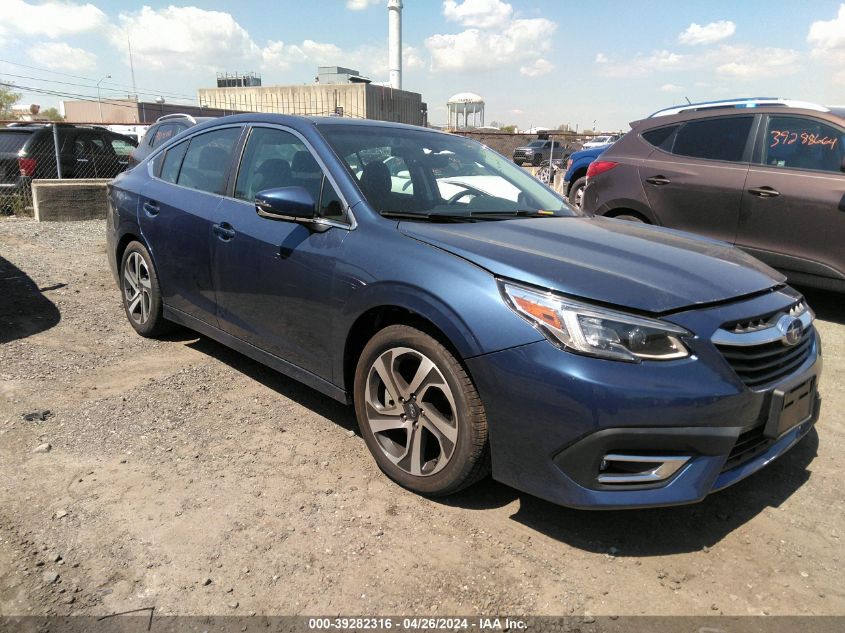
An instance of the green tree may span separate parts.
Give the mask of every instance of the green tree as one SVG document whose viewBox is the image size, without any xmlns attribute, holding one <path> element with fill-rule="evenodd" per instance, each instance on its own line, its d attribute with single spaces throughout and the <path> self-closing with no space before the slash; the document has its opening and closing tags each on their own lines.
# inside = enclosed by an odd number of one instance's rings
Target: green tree
<svg viewBox="0 0 845 633">
<path fill-rule="evenodd" d="M 22 96 L 21 94 L 14 92 L 12 85 L 4 84 L 0 84 L 0 120 L 6 120 L 18 118 L 12 107 L 20 100 Z"/>
<path fill-rule="evenodd" d="M 45 119 L 51 121 L 58 121 L 56 122 L 64 121 L 64 117 L 60 114 L 57 108 L 52 107 L 41 111 L 38 116 L 39 119 Z"/>
<path fill-rule="evenodd" d="M 515 124 L 512 124 L 508 125 L 500 126 L 500 130 L 503 132 L 514 133 L 517 131 L 517 127 Z"/>
</svg>

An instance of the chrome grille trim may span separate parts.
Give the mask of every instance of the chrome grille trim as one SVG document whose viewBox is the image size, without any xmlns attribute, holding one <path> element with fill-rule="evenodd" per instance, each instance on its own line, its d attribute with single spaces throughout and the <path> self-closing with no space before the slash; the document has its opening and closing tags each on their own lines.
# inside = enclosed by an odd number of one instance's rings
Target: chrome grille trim
<svg viewBox="0 0 845 633">
<path fill-rule="evenodd" d="M 802 301 L 786 311 L 779 312 L 765 317 L 765 325 L 759 328 L 752 325 L 760 322 L 760 318 L 735 325 L 729 329 L 721 328 L 716 330 L 711 338 L 712 342 L 718 346 L 748 347 L 770 343 L 781 340 L 783 334 L 776 326 L 778 319 L 785 315 L 794 316 L 800 320 L 804 330 L 808 330 L 815 318 L 813 311 Z"/>
</svg>

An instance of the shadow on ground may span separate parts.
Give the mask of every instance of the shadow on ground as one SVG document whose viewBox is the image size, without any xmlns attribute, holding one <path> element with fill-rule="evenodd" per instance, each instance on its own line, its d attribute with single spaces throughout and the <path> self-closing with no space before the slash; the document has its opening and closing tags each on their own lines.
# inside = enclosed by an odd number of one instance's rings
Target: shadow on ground
<svg viewBox="0 0 845 633">
<path fill-rule="evenodd" d="M 447 500 L 447 504 L 472 509 L 487 509 L 505 506 L 518 498 L 520 507 L 510 518 L 554 539 L 583 550 L 599 553 L 614 552 L 616 556 L 655 556 L 696 551 L 710 547 L 769 507 L 778 507 L 811 477 L 807 468 L 817 454 L 818 433 L 813 429 L 801 442 L 780 459 L 743 481 L 723 491 L 712 494 L 698 504 L 657 509 L 606 511 L 588 511 L 563 508 L 489 480 L 471 488 Z"/>
<path fill-rule="evenodd" d="M 240 353 L 203 335 L 197 339 L 197 334 L 180 329 L 174 336 L 174 340 L 187 340 L 186 345 L 226 364 L 270 389 L 344 428 L 350 430 L 358 428 L 353 408 L 339 402 Z M 181 334 L 186 334 L 187 338 L 183 338 Z"/>
<path fill-rule="evenodd" d="M 60 320 L 61 316 L 59 310 L 42 292 L 52 290 L 65 285 L 61 284 L 40 290 L 37 285 L 26 273 L 0 255 L 0 344 L 28 337 L 54 327 Z"/>
</svg>

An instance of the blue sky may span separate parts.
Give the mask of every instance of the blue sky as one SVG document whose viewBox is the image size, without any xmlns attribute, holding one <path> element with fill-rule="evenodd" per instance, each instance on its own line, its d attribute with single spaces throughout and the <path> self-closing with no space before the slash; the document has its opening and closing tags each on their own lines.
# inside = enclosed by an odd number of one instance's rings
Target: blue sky
<svg viewBox="0 0 845 633">
<path fill-rule="evenodd" d="M 526 0 L 403 0 L 404 88 L 423 93 L 433 123 L 445 122 L 445 102 L 454 92 L 473 91 L 486 98 L 488 122 L 554 126 L 563 123 L 606 130 L 627 128 L 627 122 L 688 97 L 695 101 L 741 96 L 782 96 L 830 104 L 845 104 L 845 2 L 821 0 L 802 3 L 775 0 L 586 2 Z M 33 90 L 74 93 L 96 98 L 96 80 L 110 74 L 101 84 L 104 96 L 132 92 L 125 39 L 133 41 L 136 81 L 143 99 L 163 95 L 169 102 L 195 99 L 197 88 L 214 85 L 216 71 L 260 71 L 265 85 L 312 82 L 318 64 L 353 66 L 376 81 L 387 79 L 387 0 L 321 0 L 261 2 L 132 2 L 121 0 L 62 1 L 6 0 L 0 33 L 0 81 L 17 83 L 26 103 L 55 106 L 60 98 Z"/>
</svg>

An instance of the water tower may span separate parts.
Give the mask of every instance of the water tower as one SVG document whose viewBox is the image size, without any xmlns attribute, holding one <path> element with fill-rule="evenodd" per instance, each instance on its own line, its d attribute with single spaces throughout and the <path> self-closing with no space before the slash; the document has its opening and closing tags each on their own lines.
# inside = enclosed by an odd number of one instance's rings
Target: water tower
<svg viewBox="0 0 845 633">
<path fill-rule="evenodd" d="M 463 127 L 477 127 L 484 124 L 484 113 L 485 103 L 482 97 L 477 94 L 468 92 L 463 92 L 452 96 L 447 102 L 448 126 L 454 128 L 460 128 L 461 117 L 463 117 Z M 470 126 L 470 114 L 471 116 L 472 125 Z"/>
</svg>

